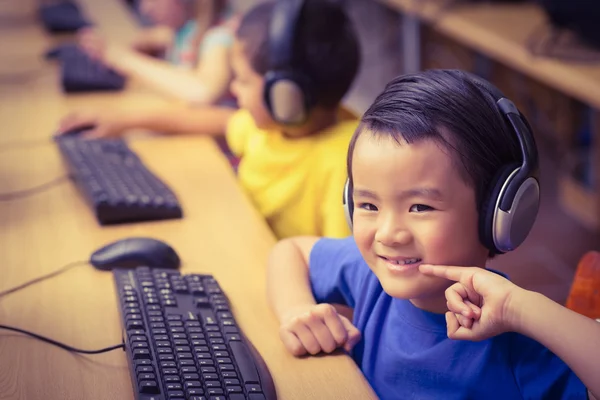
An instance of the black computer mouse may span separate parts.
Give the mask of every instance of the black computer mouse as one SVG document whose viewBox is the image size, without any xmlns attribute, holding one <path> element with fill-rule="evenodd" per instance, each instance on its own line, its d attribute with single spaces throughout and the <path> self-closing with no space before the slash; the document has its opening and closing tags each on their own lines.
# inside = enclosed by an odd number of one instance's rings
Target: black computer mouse
<svg viewBox="0 0 600 400">
<path fill-rule="evenodd" d="M 179 257 L 172 247 L 162 241 L 156 239 L 145 237 L 132 237 L 113 242 L 95 251 L 90 258 L 90 263 L 96 268 L 102 270 L 111 270 L 116 267 L 128 267 L 147 266 L 151 268 L 169 268 L 174 269 L 179 268 L 180 264 Z"/>
</svg>

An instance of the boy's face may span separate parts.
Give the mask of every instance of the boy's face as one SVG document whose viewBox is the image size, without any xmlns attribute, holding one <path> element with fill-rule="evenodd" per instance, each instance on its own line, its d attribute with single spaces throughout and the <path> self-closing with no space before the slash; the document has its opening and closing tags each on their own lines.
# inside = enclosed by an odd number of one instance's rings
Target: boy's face
<svg viewBox="0 0 600 400">
<path fill-rule="evenodd" d="M 252 116 L 258 128 L 263 129 L 275 128 L 277 125 L 270 115 L 263 99 L 264 83 L 264 78 L 253 69 L 244 51 L 243 43 L 236 39 L 232 51 L 232 66 L 234 74 L 234 78 L 231 84 L 231 91 L 236 96 L 240 108 L 248 110 Z"/>
<path fill-rule="evenodd" d="M 425 140 L 411 144 L 403 143 L 399 145 L 390 137 L 375 137 L 366 130 L 358 139 L 353 153 L 352 166 L 354 197 L 353 231 L 356 242 L 362 255 L 389 295 L 397 298 L 410 299 L 416 306 L 429 311 L 440 313 L 446 311 L 444 291 L 451 283 L 441 278 L 426 276 L 419 272 L 418 267 L 421 263 L 466 266 L 484 266 L 488 252 L 478 239 L 478 216 L 474 190 L 461 178 L 448 152 L 433 141 Z"/>
<path fill-rule="evenodd" d="M 188 19 L 186 7 L 183 0 L 142 0 L 140 4 L 140 11 L 155 23 L 161 25 L 165 25 L 174 29 L 179 29 Z"/>
</svg>

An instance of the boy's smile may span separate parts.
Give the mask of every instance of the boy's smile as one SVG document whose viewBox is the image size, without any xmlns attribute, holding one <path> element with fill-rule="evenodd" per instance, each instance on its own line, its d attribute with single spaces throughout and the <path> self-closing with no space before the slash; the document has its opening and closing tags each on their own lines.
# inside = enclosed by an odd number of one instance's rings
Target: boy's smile
<svg viewBox="0 0 600 400">
<path fill-rule="evenodd" d="M 353 193 L 355 208 L 353 218 L 354 237 L 363 257 L 380 281 L 385 291 L 393 297 L 409 299 L 417 306 L 428 311 L 441 313 L 446 311 L 444 291 L 450 284 L 448 280 L 422 275 L 417 268 L 421 263 L 434 264 L 476 266 L 484 267 L 488 252 L 478 239 L 478 215 L 473 188 L 466 183 L 457 169 L 457 164 L 442 145 L 430 140 L 423 140 L 410 144 L 403 142 L 399 144 L 390 137 L 366 131 L 358 138 L 352 158 Z"/>
</svg>

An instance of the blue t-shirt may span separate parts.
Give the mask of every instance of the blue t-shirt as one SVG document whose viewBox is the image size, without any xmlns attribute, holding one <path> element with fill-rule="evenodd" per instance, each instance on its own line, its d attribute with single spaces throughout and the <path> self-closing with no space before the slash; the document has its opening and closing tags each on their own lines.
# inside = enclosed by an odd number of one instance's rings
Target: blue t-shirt
<svg viewBox="0 0 600 400">
<path fill-rule="evenodd" d="M 362 332 L 362 338 L 352 351 L 351 355 L 380 399 L 486 399 L 587 399 L 587 390 L 580 380 L 563 361 L 537 342 L 518 333 L 506 333 L 481 342 L 460 341 L 448 339 L 444 315 L 427 312 L 417 308 L 410 301 L 394 298 L 385 293 L 377 278 L 371 271 L 359 252 L 354 240 L 352 237 L 344 239 L 320 239 L 313 248 L 310 257 L 310 277 L 313 293 L 318 302 L 345 304 L 354 308 L 353 324 Z"/>
</svg>

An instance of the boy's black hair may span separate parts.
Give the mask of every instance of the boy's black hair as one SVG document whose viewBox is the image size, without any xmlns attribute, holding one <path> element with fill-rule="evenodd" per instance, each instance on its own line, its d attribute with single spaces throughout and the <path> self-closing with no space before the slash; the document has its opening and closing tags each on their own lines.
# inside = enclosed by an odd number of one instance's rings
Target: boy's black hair
<svg viewBox="0 0 600 400">
<path fill-rule="evenodd" d="M 298 68 L 311 79 L 316 105 L 326 108 L 336 108 L 354 81 L 360 62 L 360 52 L 358 40 L 351 22 L 341 6 L 328 0 L 306 0 L 297 25 L 297 32 L 295 37 L 293 65 Z M 245 14 L 241 21 L 236 34 L 237 38 L 243 42 L 245 52 L 253 69 L 259 74 L 264 75 L 269 69 L 269 25 L 274 9 L 275 2 L 266 2 L 258 5 Z"/>
<path fill-rule="evenodd" d="M 515 133 L 504 120 L 494 104 L 471 80 L 454 70 L 429 70 L 422 72 L 400 76 L 390 82 L 362 117 L 361 122 L 350 142 L 347 161 L 348 175 L 352 181 L 352 158 L 357 139 L 365 131 L 369 131 L 372 135 L 390 137 L 400 144 L 404 142 L 409 144 L 422 140 L 434 140 L 448 150 L 466 183 L 474 189 L 479 211 L 489 189 L 490 183 L 502 166 L 513 163 L 521 163 L 520 145 Z"/>
</svg>

